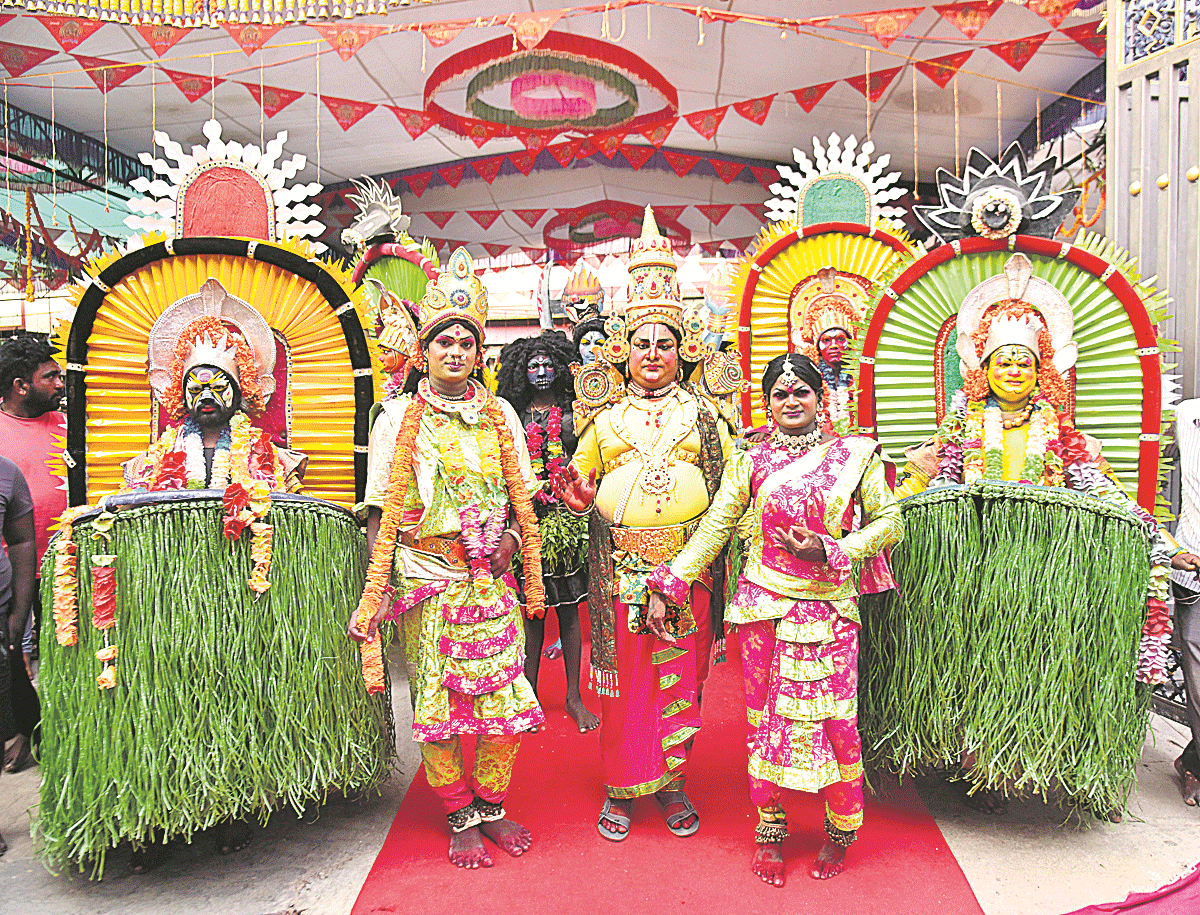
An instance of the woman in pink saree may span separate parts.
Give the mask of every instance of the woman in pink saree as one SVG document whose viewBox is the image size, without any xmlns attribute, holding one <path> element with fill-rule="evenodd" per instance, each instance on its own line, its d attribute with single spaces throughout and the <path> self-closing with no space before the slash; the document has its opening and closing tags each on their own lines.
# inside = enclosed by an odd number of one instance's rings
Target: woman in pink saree
<svg viewBox="0 0 1200 915">
<path fill-rule="evenodd" d="M 825 436 L 817 423 L 822 376 L 805 355 L 784 354 L 767 365 L 762 386 L 774 429 L 766 440 L 735 452 L 725 467 L 721 487 L 692 539 L 670 565 L 661 565 L 652 573 L 649 623 L 663 641 L 672 641 L 662 621 L 668 606 L 685 603 L 690 585 L 737 529 L 743 541 L 744 561 L 735 597 L 725 612 L 731 649 L 740 651 L 747 709 L 750 795 L 759 812 L 751 870 L 769 884 L 783 886 L 785 869 L 780 847 L 788 831 L 782 799 L 784 789 L 824 793 L 826 841 L 811 869 L 812 877 L 829 878 L 843 871 L 845 854 L 863 820 L 861 743 L 857 727 L 858 594 L 894 587 L 884 551 L 903 537 L 902 521 L 875 441 L 861 436 Z"/>
</svg>

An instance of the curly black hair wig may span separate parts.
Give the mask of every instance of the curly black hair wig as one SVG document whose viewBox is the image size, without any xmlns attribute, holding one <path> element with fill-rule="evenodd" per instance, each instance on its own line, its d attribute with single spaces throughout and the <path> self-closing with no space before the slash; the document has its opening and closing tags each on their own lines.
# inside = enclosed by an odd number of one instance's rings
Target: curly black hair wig
<svg viewBox="0 0 1200 915">
<path fill-rule="evenodd" d="M 579 362 L 578 350 L 565 335 L 557 331 L 547 330 L 538 335 L 515 340 L 504 346 L 500 354 L 500 367 L 497 373 L 497 395 L 509 401 L 518 413 L 528 406 L 536 391 L 528 382 L 527 371 L 529 361 L 536 355 L 545 355 L 551 359 L 556 374 L 551 389 L 556 405 L 568 410 L 574 397 L 573 379 L 569 367 L 572 362 Z"/>
</svg>

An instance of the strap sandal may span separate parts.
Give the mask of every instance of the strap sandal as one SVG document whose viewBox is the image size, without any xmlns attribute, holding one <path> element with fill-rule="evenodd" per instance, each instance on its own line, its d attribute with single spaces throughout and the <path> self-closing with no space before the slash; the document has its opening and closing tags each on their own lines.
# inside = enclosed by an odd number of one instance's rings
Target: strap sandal
<svg viewBox="0 0 1200 915">
<path fill-rule="evenodd" d="M 666 814 L 666 825 L 670 832 L 679 837 L 687 837 L 696 833 L 699 827 L 699 815 L 685 793 L 678 791 L 680 800 L 665 802 L 655 794 L 656 800 L 665 813 L 670 805 L 676 803 L 683 803 L 683 810 L 673 814 Z M 690 826 L 684 827 L 679 825 L 690 817 L 694 817 L 693 821 Z"/>
<path fill-rule="evenodd" d="M 631 820 L 628 816 L 612 809 L 612 798 L 606 798 L 598 819 L 597 828 L 600 835 L 604 838 L 614 842 L 621 842 L 629 837 Z M 605 821 L 614 826 L 625 827 L 623 832 L 610 831 L 604 827 Z"/>
</svg>

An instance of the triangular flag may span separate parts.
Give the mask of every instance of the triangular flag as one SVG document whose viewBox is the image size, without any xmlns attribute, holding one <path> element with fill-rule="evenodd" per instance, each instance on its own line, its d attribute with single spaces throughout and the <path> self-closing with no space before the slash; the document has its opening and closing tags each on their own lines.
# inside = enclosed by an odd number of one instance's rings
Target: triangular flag
<svg viewBox="0 0 1200 915">
<path fill-rule="evenodd" d="M 687 121 L 705 140 L 710 140 L 714 137 L 730 106 L 726 105 L 721 107 L 685 115 Z"/>
<path fill-rule="evenodd" d="M 249 56 L 260 49 L 277 33 L 282 29 L 282 25 L 271 25 L 255 23 L 238 23 L 222 22 L 222 27 L 227 31 L 242 50 Z"/>
<path fill-rule="evenodd" d="M 746 204 L 744 203 L 740 205 L 749 212 L 753 216 L 760 221 L 766 222 L 766 208 L 765 204 Z"/>
<path fill-rule="evenodd" d="M 271 118 L 280 111 L 305 94 L 304 92 L 269 86 L 262 86 L 260 94 L 260 86 L 256 83 L 242 83 L 259 104 L 267 118 Z"/>
<path fill-rule="evenodd" d="M 386 26 L 338 24 L 328 24 L 308 22 L 307 24 L 320 33 L 343 61 L 348 60 L 371 39 L 389 31 Z"/>
<path fill-rule="evenodd" d="M 915 67 L 932 81 L 940 88 L 944 89 L 949 82 L 970 57 L 974 49 L 968 49 L 957 53 L 929 60 L 913 62 Z"/>
<path fill-rule="evenodd" d="M 433 171 L 424 171 L 403 177 L 415 195 L 419 198 L 422 196 L 433 176 Z"/>
<path fill-rule="evenodd" d="M 657 149 L 660 149 L 678 121 L 678 117 L 673 117 L 638 129 L 639 133 L 652 145 Z"/>
<path fill-rule="evenodd" d="M 378 105 L 371 103 L 367 103 L 321 95 L 321 100 L 334 117 L 344 131 L 347 131 L 366 115 L 375 109 Z"/>
<path fill-rule="evenodd" d="M 870 72 L 868 89 L 868 74 L 863 74 L 853 77 L 846 78 L 845 81 L 872 102 L 876 102 L 894 79 L 901 71 L 903 67 L 896 67 L 883 70 Z"/>
<path fill-rule="evenodd" d="M 172 47 L 188 33 L 188 29 L 173 26 L 163 23 L 158 24 L 142 24 L 135 27 L 137 32 L 145 39 L 157 56 L 162 57 Z"/>
<path fill-rule="evenodd" d="M 925 8 L 905 8 L 867 14 L 855 14 L 847 16 L 860 24 L 867 33 L 875 37 L 886 50 L 920 14 Z"/>
<path fill-rule="evenodd" d="M 721 241 L 717 240 L 716 241 L 702 242 L 699 243 L 703 252 L 709 256 L 715 256 L 718 252 L 722 243 Z"/>
<path fill-rule="evenodd" d="M 674 172 L 681 178 L 690 172 L 701 160 L 701 156 L 665 150 L 661 150 L 663 155 Z"/>
<path fill-rule="evenodd" d="M 555 159 L 564 168 L 570 165 L 575 159 L 582 141 L 578 138 L 547 146 L 546 149 Z"/>
<path fill-rule="evenodd" d="M 473 219 L 485 230 L 489 229 L 501 215 L 501 210 L 470 210 L 466 212 Z"/>
<path fill-rule="evenodd" d="M 592 135 L 588 135 L 579 139 L 578 146 L 575 156 L 577 160 L 586 158 L 599 150 Z"/>
<path fill-rule="evenodd" d="M 450 220 L 455 215 L 455 211 L 425 211 L 424 215 L 432 221 L 440 230 L 444 229 Z"/>
<path fill-rule="evenodd" d="M 424 112 L 392 106 L 386 106 L 393 112 L 407 133 L 415 140 L 436 123 L 436 119 Z"/>
<path fill-rule="evenodd" d="M 477 148 L 480 148 L 494 137 L 500 135 L 504 129 L 501 126 L 481 121 L 473 121 L 468 124 L 467 137 L 475 144 Z"/>
<path fill-rule="evenodd" d="M 103 93 L 119 86 L 137 74 L 144 68 L 140 65 L 130 64 L 122 64 L 109 60 L 78 55 L 71 55 L 85 70 L 88 76 Z"/>
<path fill-rule="evenodd" d="M 433 47 L 440 47 L 451 42 L 470 24 L 471 20 L 458 20 L 458 21 L 434 23 L 423 25 L 420 29 Z"/>
<path fill-rule="evenodd" d="M 780 179 L 778 172 L 774 169 L 754 166 L 749 166 L 752 173 L 764 190 L 770 192 L 770 186 L 775 183 L 778 183 Z"/>
<path fill-rule="evenodd" d="M 0 14 L 0 26 L 2 26 L 9 21 L 15 18 L 15 14 Z"/>
<path fill-rule="evenodd" d="M 738 114 L 755 124 L 762 125 L 769 113 L 775 94 L 734 103 L 733 107 Z"/>
<path fill-rule="evenodd" d="M 697 204 L 696 208 L 706 216 L 711 224 L 716 225 L 720 223 L 729 212 L 733 208 L 734 204 L 709 204 L 705 205 Z"/>
<path fill-rule="evenodd" d="M 935 5 L 934 9 L 948 22 L 955 26 L 969 39 L 973 39 L 987 23 L 995 12 L 1002 4 L 1004 0 L 966 0 L 968 1 L 945 5 Z"/>
<path fill-rule="evenodd" d="M 639 145 L 623 145 L 621 151 L 624 156 L 629 162 L 633 169 L 638 172 L 655 153 L 654 147 Z"/>
<path fill-rule="evenodd" d="M 688 205 L 656 205 L 653 208 L 655 214 L 668 221 L 677 221 Z M 640 211 L 635 210 L 630 216 L 635 220 L 640 216 Z"/>
<path fill-rule="evenodd" d="M 546 147 L 549 137 L 546 133 L 542 132 L 518 129 L 514 129 L 513 133 L 523 144 L 527 150 L 535 155 Z"/>
<path fill-rule="evenodd" d="M 43 24 L 65 51 L 71 51 L 92 34 L 103 26 L 103 22 L 83 18 L 52 16 L 33 16 Z"/>
<path fill-rule="evenodd" d="M 1062 23 L 1079 4 L 1080 0 L 1026 0 L 1025 6 L 1045 20 L 1055 29 Z"/>
<path fill-rule="evenodd" d="M 535 263 L 540 260 L 545 256 L 545 248 L 527 247 L 522 246 L 520 249 L 529 259 L 531 263 Z"/>
<path fill-rule="evenodd" d="M 509 154 L 508 159 L 522 175 L 528 176 L 533 169 L 537 157 L 537 153 L 525 150 Z"/>
<path fill-rule="evenodd" d="M 478 160 L 472 163 L 472 167 L 487 184 L 492 184 L 505 160 L 507 156 L 501 155 Z"/>
<path fill-rule="evenodd" d="M 517 41 L 528 51 L 538 45 L 548 32 L 564 14 L 565 10 L 549 10 L 537 13 L 518 13 L 510 17 L 507 23 L 513 30 Z"/>
<path fill-rule="evenodd" d="M 598 150 L 610 160 L 612 160 L 621 148 L 625 138 L 628 134 L 628 131 L 607 133 L 597 137 L 593 137 L 592 141 Z"/>
<path fill-rule="evenodd" d="M 1060 30 L 1062 34 L 1071 38 L 1098 57 L 1104 57 L 1106 50 L 1106 36 L 1099 30 L 1105 21 L 1101 19 Z"/>
<path fill-rule="evenodd" d="M 0 62 L 12 77 L 18 77 L 58 53 L 50 49 L 34 48 L 0 41 Z"/>
<path fill-rule="evenodd" d="M 743 164 L 726 160 L 713 159 L 709 159 L 709 163 L 717 175 L 724 183 L 729 184 L 742 172 L 745 167 Z"/>
<path fill-rule="evenodd" d="M 221 78 L 214 78 L 208 75 L 200 75 L 161 68 L 164 72 L 186 97 L 188 101 L 193 103 L 204 96 L 216 86 L 224 82 Z"/>
<path fill-rule="evenodd" d="M 457 188 L 462 179 L 465 167 L 463 163 L 457 163 L 457 164 L 445 166 L 441 168 L 437 169 L 437 173 L 447 184 L 453 188 Z"/>
<path fill-rule="evenodd" d="M 729 239 L 728 243 L 733 246 L 739 251 L 743 252 L 747 251 L 750 245 L 754 241 L 754 236 L 750 236 L 734 239 Z"/>
<path fill-rule="evenodd" d="M 1048 32 L 1037 35 L 984 46 L 1002 59 L 1017 71 L 1021 71 L 1038 50 L 1049 35 Z"/>
<path fill-rule="evenodd" d="M 509 249 L 510 245 L 506 244 L 492 243 L 482 242 L 482 247 L 488 252 L 489 256 L 494 258 L 499 256 L 504 253 Z"/>
<path fill-rule="evenodd" d="M 513 210 L 514 215 L 532 229 L 548 211 L 547 207 L 540 209 L 519 209 Z"/>
<path fill-rule="evenodd" d="M 808 87 L 791 91 L 797 102 L 806 113 L 811 113 L 815 106 L 835 83 L 829 82 Z"/>
</svg>

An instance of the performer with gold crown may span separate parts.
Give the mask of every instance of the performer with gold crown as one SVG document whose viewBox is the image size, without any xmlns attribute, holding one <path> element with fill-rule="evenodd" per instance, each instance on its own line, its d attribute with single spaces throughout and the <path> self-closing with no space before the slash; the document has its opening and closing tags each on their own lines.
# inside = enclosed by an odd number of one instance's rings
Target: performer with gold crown
<svg viewBox="0 0 1200 915">
<path fill-rule="evenodd" d="M 523 672 L 524 640 L 520 609 L 508 570 L 513 556 L 521 550 L 528 614 L 544 615 L 539 529 L 530 496 L 538 490 L 522 428 L 512 406 L 491 394 L 481 382 L 487 294 L 465 249 L 457 249 L 421 301 L 418 332 L 422 348 L 402 394 L 386 401 L 371 433 L 366 503 L 368 548 L 371 556 L 363 597 L 347 632 L 362 645 L 364 673 L 371 690 L 383 690 L 379 624 L 394 617 L 405 653 L 414 703 L 413 737 L 420 743 L 427 779 L 444 806 L 451 831 L 449 858 L 459 868 L 489 867 L 493 862 L 482 841 L 484 836 L 515 857 L 532 845 L 528 830 L 507 819 L 503 806 L 522 732 L 545 723 L 544 715 Z M 461 735 L 477 735 L 474 769 L 465 769 Z"/>
<path fill-rule="evenodd" d="M 574 461 L 554 479 L 555 493 L 577 514 L 595 508 L 589 546 L 589 606 L 592 617 L 592 681 L 602 696 L 601 748 L 608 784 L 597 828 L 603 837 L 618 842 L 628 837 L 632 800 L 653 793 L 665 812 L 668 828 L 679 837 L 696 833 L 700 819 L 684 791 L 690 745 L 700 726 L 699 693 L 709 668 L 714 597 L 711 574 L 700 575 L 680 610 L 657 622 L 648 618 L 646 577 L 660 563 L 671 560 L 688 541 L 716 491 L 731 441 L 713 406 L 681 385 L 685 364 L 699 362 L 709 351 L 702 342 L 703 322 L 684 321 L 670 242 L 660 234 L 648 206 L 641 235 L 631 247 L 629 302 L 624 313 L 610 315 L 602 357 L 576 374 L 576 423 L 583 429 Z M 627 365 L 628 379 L 618 370 Z"/>
<path fill-rule="evenodd" d="M 804 303 L 800 305 L 801 322 L 793 331 L 796 338 L 793 342 L 799 352 L 804 352 L 820 370 L 823 384 L 821 425 L 824 430 L 832 434 L 847 434 L 850 430 L 852 421 L 853 381 L 851 374 L 843 368 L 843 361 L 857 333 L 857 326 L 863 315 L 853 300 L 839 289 L 838 272 L 828 265 L 817 270 L 815 282 L 796 290 L 796 297 Z"/>
</svg>

